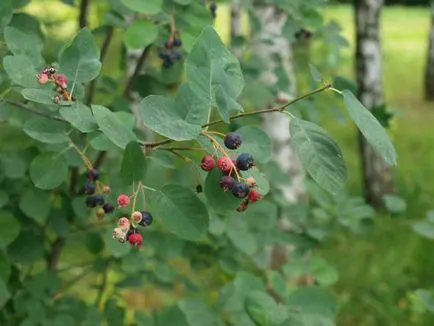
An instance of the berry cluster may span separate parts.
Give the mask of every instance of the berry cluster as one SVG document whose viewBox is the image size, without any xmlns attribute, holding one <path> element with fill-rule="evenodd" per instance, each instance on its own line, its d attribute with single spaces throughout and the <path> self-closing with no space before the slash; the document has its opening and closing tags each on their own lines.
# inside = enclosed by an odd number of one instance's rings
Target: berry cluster
<svg viewBox="0 0 434 326">
<path fill-rule="evenodd" d="M 136 248 L 140 246 L 143 242 L 143 238 L 138 229 L 139 226 L 146 227 L 152 224 L 153 218 L 150 212 L 143 210 L 145 211 L 134 211 L 129 218 L 126 216 L 122 216 L 118 219 L 117 226 L 113 231 L 113 238 L 121 243 L 125 243 L 127 241 Z M 126 207 L 130 204 L 130 197 L 124 194 L 118 195 L 117 201 L 119 208 Z"/>
<path fill-rule="evenodd" d="M 209 172 L 213 170 L 215 166 L 222 172 L 222 176 L 220 179 L 219 184 L 223 191 L 230 191 L 235 197 L 244 199 L 241 204 L 236 210 L 240 212 L 247 209 L 249 203 L 257 202 L 261 197 L 260 193 L 255 189 L 256 185 L 256 180 L 252 177 L 245 179 L 241 179 L 238 172 L 241 171 L 246 171 L 254 166 L 254 160 L 251 154 L 247 153 L 240 153 L 235 161 L 226 155 L 219 157 L 216 162 L 213 156 L 209 155 L 206 155 L 202 158 L 200 166 L 202 170 Z M 226 148 L 232 150 L 238 149 L 242 143 L 242 139 L 240 135 L 234 132 L 230 132 L 225 135 L 223 142 Z"/>
<path fill-rule="evenodd" d="M 173 37 L 171 36 L 166 42 L 164 48 L 160 50 L 159 55 L 159 56 L 163 61 L 163 67 L 166 68 L 170 68 L 174 63 L 174 62 L 178 61 L 182 59 L 182 53 L 180 49 L 181 45 L 182 47 L 182 42 L 178 35 L 175 33 Z"/>
<path fill-rule="evenodd" d="M 48 83 L 53 83 L 57 86 L 55 88 L 56 94 L 54 98 L 53 97 L 53 102 L 57 104 L 62 99 L 65 101 L 76 101 L 75 97 L 71 95 L 70 91 L 68 89 L 68 78 L 62 74 L 58 74 L 56 69 L 53 65 L 45 68 L 37 75 L 37 79 L 39 84 L 44 85 Z"/>
<path fill-rule="evenodd" d="M 87 180 L 81 192 L 81 193 L 89 196 L 86 199 L 86 206 L 92 208 L 98 207 L 96 211 L 96 216 L 100 219 L 104 218 L 105 214 L 111 214 L 114 210 L 114 205 L 106 200 L 105 195 L 110 194 L 111 188 L 107 185 L 103 185 L 98 181 L 99 177 L 99 171 L 96 169 L 90 169 L 87 174 Z"/>
</svg>

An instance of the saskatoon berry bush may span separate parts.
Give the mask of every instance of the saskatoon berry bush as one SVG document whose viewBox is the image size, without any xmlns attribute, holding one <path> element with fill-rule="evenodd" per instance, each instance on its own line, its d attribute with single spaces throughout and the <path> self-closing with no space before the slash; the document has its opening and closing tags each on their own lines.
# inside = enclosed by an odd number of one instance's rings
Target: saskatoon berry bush
<svg viewBox="0 0 434 326">
<path fill-rule="evenodd" d="M 282 198 L 278 186 L 287 179 L 272 161 L 272 141 L 258 124 L 261 115 L 278 112 L 289 122 L 292 144 L 310 178 L 334 198 L 334 209 L 351 211 L 362 204 L 345 201 L 346 167 L 338 145 L 324 129 L 291 111 L 292 105 L 301 100 L 327 92 L 341 98 L 351 118 L 373 147 L 392 165 L 396 159 L 395 151 L 384 129 L 348 90 L 337 90 L 312 67 L 316 87 L 291 101 L 244 109 L 242 103 L 245 76 L 237 58 L 224 44 L 212 26 L 212 20 L 218 13 L 217 3 L 186 1 L 109 1 L 104 23 L 94 30 L 84 27 L 59 47 L 50 48 L 53 42 L 42 33 L 38 19 L 19 11 L 23 1 L 2 0 L 0 4 L 1 57 L 0 114 L 0 325 L 7 325 L 301 325 L 332 325 L 337 309 L 336 302 L 325 287 L 336 281 L 336 273 L 328 263 L 317 257 L 308 259 L 304 256 L 316 245 L 315 236 L 306 234 L 306 218 Z M 114 34 L 122 35 L 121 68 L 124 74 L 117 79 L 101 73 Z M 276 246 L 292 246 L 291 260 L 273 269 L 269 262 Z M 130 73 L 125 65 L 131 63 L 125 50 L 141 52 Z M 278 225 L 289 213 L 292 217 L 290 229 Z"/>
</svg>

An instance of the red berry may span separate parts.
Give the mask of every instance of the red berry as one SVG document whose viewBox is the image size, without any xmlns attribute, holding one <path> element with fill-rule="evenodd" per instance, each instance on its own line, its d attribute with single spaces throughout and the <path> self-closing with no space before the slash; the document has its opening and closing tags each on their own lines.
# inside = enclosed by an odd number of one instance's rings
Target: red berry
<svg viewBox="0 0 434 326">
<path fill-rule="evenodd" d="M 141 234 L 139 233 L 132 233 L 128 238 L 128 242 L 129 240 L 130 244 L 136 247 L 139 247 L 143 242 L 143 238 Z"/>
<path fill-rule="evenodd" d="M 248 177 L 246 180 L 247 185 L 250 187 L 255 187 L 256 185 L 256 180 L 252 177 Z"/>
<path fill-rule="evenodd" d="M 232 189 L 236 182 L 236 180 L 230 176 L 222 176 L 219 182 L 220 187 L 225 191 L 232 190 Z"/>
<path fill-rule="evenodd" d="M 118 196 L 117 201 L 118 204 L 120 208 L 123 207 L 125 207 L 129 205 L 130 199 L 127 195 L 123 194 L 122 194 Z"/>
<path fill-rule="evenodd" d="M 128 230 L 130 227 L 130 222 L 128 218 L 126 217 L 121 217 L 118 221 L 118 227 L 122 229 L 123 230 Z"/>
<path fill-rule="evenodd" d="M 65 75 L 61 74 L 57 74 L 56 77 L 55 81 L 58 86 L 64 89 L 66 89 L 68 84 L 68 79 Z"/>
<path fill-rule="evenodd" d="M 212 170 L 214 168 L 215 164 L 214 158 L 210 155 L 206 155 L 202 158 L 200 166 L 202 169 L 203 170 L 208 172 Z"/>
<path fill-rule="evenodd" d="M 37 80 L 39 84 L 44 85 L 49 81 L 49 76 L 45 73 L 41 73 L 37 75 Z"/>
<path fill-rule="evenodd" d="M 226 172 L 226 173 L 231 171 L 233 167 L 233 165 L 232 161 L 229 157 L 223 156 L 218 159 L 217 164 L 218 169 L 219 169 L 224 172 Z"/>
<path fill-rule="evenodd" d="M 253 203 L 256 202 L 261 199 L 262 196 L 261 195 L 257 190 L 253 189 L 251 189 L 248 195 L 249 200 Z"/>
</svg>

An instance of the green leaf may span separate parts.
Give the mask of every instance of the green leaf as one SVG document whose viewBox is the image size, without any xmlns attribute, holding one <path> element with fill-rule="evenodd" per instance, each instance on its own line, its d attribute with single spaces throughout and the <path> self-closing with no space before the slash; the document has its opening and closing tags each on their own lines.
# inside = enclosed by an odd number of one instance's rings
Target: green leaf
<svg viewBox="0 0 434 326">
<path fill-rule="evenodd" d="M 88 82 L 94 79 L 99 75 L 101 67 L 101 63 L 99 60 L 99 50 L 94 41 L 91 31 L 87 28 L 82 28 L 75 36 L 71 43 L 65 47 L 60 56 L 60 71 L 68 77 L 75 84 Z"/>
<path fill-rule="evenodd" d="M 2 279 L 0 277 L 0 308 L 1 310 L 9 299 L 10 298 L 10 294 L 8 290 L 6 282 Z"/>
<path fill-rule="evenodd" d="M 344 189 L 347 176 L 347 172 L 344 160 L 339 147 L 330 135 L 325 130 L 313 123 L 295 118 L 290 121 L 291 140 L 295 151 L 296 151 L 304 167 L 307 171 L 318 184 L 326 190 L 333 194 L 338 194 Z"/>
<path fill-rule="evenodd" d="M 170 184 L 163 187 L 159 190 L 154 192 L 150 191 L 148 196 L 150 208 L 156 218 L 160 220 L 169 230 L 181 238 L 192 241 L 202 238 L 208 230 L 209 219 L 207 210 L 204 204 L 197 197 L 193 191 L 178 185 Z"/>
<path fill-rule="evenodd" d="M 38 72 L 33 65 L 32 61 L 26 56 L 22 55 L 18 55 L 12 56 L 8 55 L 3 58 L 3 65 L 4 69 L 12 81 L 14 83 L 21 86 L 26 87 L 37 87 L 38 85 L 36 75 L 37 77 Z"/>
<path fill-rule="evenodd" d="M 52 120 L 42 117 L 33 117 L 26 121 L 23 127 L 24 132 L 33 138 L 41 142 L 53 144 L 64 143 L 68 142 L 69 138 L 67 134 L 66 124 L 56 121 Z"/>
<path fill-rule="evenodd" d="M 151 44 L 157 39 L 158 34 L 158 30 L 155 24 L 148 20 L 136 20 L 130 25 L 125 34 L 123 39 L 126 46 L 130 49 L 142 49 Z"/>
<path fill-rule="evenodd" d="M 157 14 L 161 11 L 163 3 L 163 0 L 145 0 L 147 1 L 139 0 L 121 0 L 124 5 L 130 9 L 140 13 L 151 15 Z"/>
<path fill-rule="evenodd" d="M 430 291 L 423 289 L 419 289 L 414 292 L 414 293 L 417 298 L 429 312 L 434 313 L 434 294 Z"/>
<path fill-rule="evenodd" d="M 208 108 L 216 107 L 220 115 L 225 122 L 229 122 L 229 117 L 233 111 L 242 111 L 242 107 L 236 102 L 236 98 L 240 95 L 244 87 L 244 81 L 240 65 L 235 55 L 229 51 L 219 37 L 215 30 L 211 27 L 207 26 L 203 30 L 192 49 L 186 61 L 186 72 L 188 83 L 193 91 Z"/>
<path fill-rule="evenodd" d="M 259 171 L 255 166 L 247 171 L 241 171 L 240 173 L 243 178 L 246 179 L 249 177 L 253 177 L 255 180 L 257 185 L 257 189 L 259 193 L 263 196 L 265 196 L 270 190 L 270 186 L 268 180 L 264 175 L 263 173 Z"/>
<path fill-rule="evenodd" d="M 21 195 L 19 203 L 19 207 L 24 214 L 33 219 L 40 224 L 44 223 L 48 217 L 50 212 L 50 202 L 48 193 L 34 188 L 29 188 Z"/>
<path fill-rule="evenodd" d="M 394 214 L 402 213 L 405 211 L 407 206 L 405 201 L 402 197 L 395 195 L 389 194 L 383 196 L 383 200 L 385 204 L 387 210 L 391 213 L 396 213 Z"/>
<path fill-rule="evenodd" d="M 25 229 L 20 232 L 18 237 L 8 247 L 7 252 L 9 257 L 13 262 L 25 265 L 29 265 L 39 259 L 43 257 L 44 253 L 44 238 L 40 235 L 29 229 Z"/>
<path fill-rule="evenodd" d="M 6 44 L 11 52 L 16 55 L 23 55 L 27 57 L 32 61 L 34 66 L 36 67 L 43 64 L 43 60 L 40 53 L 41 53 L 43 47 L 43 43 L 41 39 L 34 34 L 30 34 L 11 26 L 7 26 L 4 30 L 4 37 Z"/>
<path fill-rule="evenodd" d="M 12 18 L 13 14 L 13 10 L 12 5 L 10 0 L 2 0 L 0 3 L 0 30 L 7 25 L 8 25 Z"/>
<path fill-rule="evenodd" d="M 368 142 L 374 149 L 389 165 L 395 165 L 397 157 L 394 147 L 386 131 L 370 112 L 369 110 L 365 108 L 361 102 L 348 90 L 343 90 L 344 103 L 351 117 L 361 132 Z"/>
<path fill-rule="evenodd" d="M 54 105 L 54 99 L 56 95 L 56 92 L 50 89 L 42 89 L 30 88 L 26 88 L 21 91 L 21 93 L 25 99 L 38 103 L 50 105 L 57 107 L 57 105 Z"/>
<path fill-rule="evenodd" d="M 132 246 L 129 245 L 125 243 L 121 243 L 114 239 L 113 240 L 112 234 L 112 230 L 108 229 L 104 234 L 103 240 L 104 240 L 106 248 L 113 256 L 113 257 L 118 258 L 125 256 L 132 250 Z"/>
<path fill-rule="evenodd" d="M 34 184 L 37 188 L 44 189 L 52 189 L 57 187 L 63 183 L 66 180 L 68 169 L 65 159 L 57 153 L 44 153 L 35 157 L 32 161 L 30 165 L 30 176 Z"/>
<path fill-rule="evenodd" d="M 89 107 L 80 102 L 75 102 L 72 106 L 68 107 L 61 107 L 59 112 L 62 117 L 69 122 L 76 128 L 81 132 L 86 133 L 97 129 L 97 125 Z"/>
<path fill-rule="evenodd" d="M 306 287 L 301 287 L 290 294 L 287 300 L 287 303 L 290 308 L 296 310 L 303 314 L 310 314 L 314 313 L 328 317 L 332 317 L 336 314 L 337 308 L 335 299 L 329 293 L 322 289 L 318 287 L 312 286 L 304 286 Z"/>
<path fill-rule="evenodd" d="M 2 190 L 0 190 L 0 208 L 4 207 L 8 202 L 9 200 L 9 195 L 5 192 Z"/>
<path fill-rule="evenodd" d="M 166 97 L 155 95 L 151 95 L 142 100 L 141 105 L 141 115 L 145 125 L 154 131 L 169 138 L 177 141 L 194 139 L 198 137 L 201 131 L 201 125 L 207 122 L 209 107 L 199 100 L 197 96 L 189 86 L 189 84 L 184 84 L 179 91 L 175 99 L 173 100 Z"/>
<path fill-rule="evenodd" d="M 103 250 L 104 246 L 104 242 L 102 237 L 100 233 L 96 232 L 87 232 L 85 236 L 85 243 L 87 250 L 93 254 L 97 254 L 101 252 Z"/>
<path fill-rule="evenodd" d="M 220 171 L 215 167 L 207 176 L 205 181 L 204 188 L 204 192 L 206 196 L 208 205 L 218 212 L 226 212 L 233 211 L 241 204 L 241 200 L 237 198 L 229 191 L 227 192 L 223 191 L 219 184 L 220 179 L 221 175 Z"/>
<path fill-rule="evenodd" d="M 249 256 L 253 255 L 258 249 L 258 244 L 255 237 L 247 230 L 236 229 L 234 228 L 229 228 L 227 231 L 227 235 L 235 247 L 242 252 Z"/>
<path fill-rule="evenodd" d="M 218 316 L 216 312 L 212 311 L 203 301 L 195 300 L 182 300 L 178 302 L 178 306 L 185 316 L 189 326 L 205 326 L 203 325 L 212 326 L 222 326 L 224 325 Z"/>
<path fill-rule="evenodd" d="M 143 151 L 140 145 L 136 142 L 130 142 L 125 149 L 121 167 L 121 176 L 126 185 L 130 185 L 138 182 L 142 180 L 144 176 L 145 168 L 145 159 Z"/>
<path fill-rule="evenodd" d="M 0 139 L 0 152 L 9 152 L 22 150 L 26 149 L 32 145 L 35 142 L 23 132 L 21 128 L 7 124 L 1 126 Z"/>
<path fill-rule="evenodd" d="M 11 243 L 16 239 L 20 232 L 20 224 L 15 217 L 8 212 L 0 211 L 0 249 L 4 249 Z"/>
<path fill-rule="evenodd" d="M 424 237 L 428 239 L 434 240 L 434 224 L 428 221 L 420 221 L 412 223 L 412 227 L 413 231 Z"/>
<path fill-rule="evenodd" d="M 319 82 L 320 82 L 324 79 L 321 73 L 311 64 L 309 64 L 309 67 L 311 75 L 314 81 Z"/>
<path fill-rule="evenodd" d="M 250 153 L 254 158 L 255 162 L 261 163 L 265 163 L 271 160 L 272 154 L 272 142 L 268 135 L 260 128 L 256 126 L 244 126 L 235 131 L 240 134 L 242 138 L 242 144 L 236 153 Z"/>
<path fill-rule="evenodd" d="M 96 105 L 92 105 L 92 110 L 97 123 L 100 129 L 109 140 L 119 147 L 123 149 L 132 141 L 136 141 L 137 139 L 136 135 L 117 117 L 117 115 L 112 112 L 108 109 L 102 106 Z"/>
<path fill-rule="evenodd" d="M 278 306 L 274 299 L 266 293 L 261 291 L 251 291 L 246 298 L 245 303 L 246 310 L 251 318 L 255 321 L 257 325 L 270 326 L 279 325 L 286 319 L 288 315 L 283 306 Z"/>
</svg>

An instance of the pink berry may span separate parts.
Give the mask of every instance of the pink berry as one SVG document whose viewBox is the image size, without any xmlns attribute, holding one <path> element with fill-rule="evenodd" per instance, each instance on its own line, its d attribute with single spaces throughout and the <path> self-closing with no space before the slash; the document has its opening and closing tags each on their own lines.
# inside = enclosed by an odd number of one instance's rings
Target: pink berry
<svg viewBox="0 0 434 326">
<path fill-rule="evenodd" d="M 118 221 L 118 227 L 122 229 L 123 230 L 128 230 L 130 227 L 130 222 L 128 218 L 126 217 L 121 217 Z"/>
<path fill-rule="evenodd" d="M 130 202 L 130 198 L 126 195 L 124 194 L 122 194 L 118 196 L 117 201 L 118 204 L 120 208 L 128 206 Z"/>
<path fill-rule="evenodd" d="M 261 195 L 257 190 L 253 189 L 251 189 L 248 196 L 249 200 L 253 203 L 256 202 L 261 199 L 262 196 Z"/>
<path fill-rule="evenodd" d="M 210 155 L 206 155 L 202 158 L 200 166 L 202 170 L 209 172 L 210 171 L 214 168 L 215 164 L 214 158 Z"/>
<path fill-rule="evenodd" d="M 65 75 L 61 74 L 57 74 L 56 77 L 56 85 L 65 89 L 67 88 L 68 80 L 68 79 Z"/>
<path fill-rule="evenodd" d="M 226 173 L 231 171 L 233 167 L 233 165 L 232 161 L 229 157 L 223 156 L 218 159 L 217 164 L 218 169 L 219 169 L 224 172 L 226 172 Z"/>
<path fill-rule="evenodd" d="M 143 238 L 141 234 L 139 233 L 134 233 L 129 236 L 128 240 L 132 246 L 133 245 L 135 247 L 139 247 L 143 242 Z"/>
<path fill-rule="evenodd" d="M 115 228 L 112 233 L 113 239 L 115 239 L 119 241 L 120 242 L 125 242 L 126 238 L 126 233 L 120 228 Z"/>
<path fill-rule="evenodd" d="M 44 85 L 49 81 L 49 76 L 45 73 L 41 73 L 37 75 L 37 80 L 39 84 Z"/>
<path fill-rule="evenodd" d="M 255 187 L 256 185 L 256 180 L 252 177 L 248 177 L 246 180 L 247 185 L 250 187 Z"/>
<path fill-rule="evenodd" d="M 140 223 L 143 217 L 141 212 L 137 211 L 136 211 L 132 213 L 131 218 L 135 223 Z"/>
</svg>

